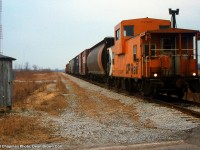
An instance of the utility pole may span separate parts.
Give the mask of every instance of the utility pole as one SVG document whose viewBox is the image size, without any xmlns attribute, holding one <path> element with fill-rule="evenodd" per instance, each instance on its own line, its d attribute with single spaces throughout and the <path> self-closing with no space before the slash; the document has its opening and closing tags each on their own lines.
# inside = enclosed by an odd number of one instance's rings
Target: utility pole
<svg viewBox="0 0 200 150">
<path fill-rule="evenodd" d="M 0 54 L 3 54 L 3 50 L 2 41 L 3 37 L 2 24 L 2 0 L 0 0 Z"/>
</svg>

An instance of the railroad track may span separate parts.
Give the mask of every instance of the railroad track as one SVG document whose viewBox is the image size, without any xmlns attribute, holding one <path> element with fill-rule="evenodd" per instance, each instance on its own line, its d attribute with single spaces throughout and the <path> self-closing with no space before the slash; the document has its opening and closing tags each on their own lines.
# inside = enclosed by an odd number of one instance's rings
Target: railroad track
<svg viewBox="0 0 200 150">
<path fill-rule="evenodd" d="M 192 116 L 198 118 L 200 118 L 200 103 L 196 102 L 194 102 L 187 100 L 179 99 L 175 97 L 170 97 L 163 95 L 159 95 L 155 98 L 150 97 L 146 97 L 138 93 L 135 93 L 133 96 L 131 95 L 127 92 L 123 90 L 119 90 L 119 92 L 124 94 L 125 95 L 129 97 L 135 97 L 139 98 L 144 99 L 144 100 L 152 103 L 153 102 L 162 106 L 163 106 L 174 109 L 178 110 L 184 113 Z"/>
<path fill-rule="evenodd" d="M 194 102 L 187 100 L 180 99 L 173 97 L 168 97 L 164 95 L 161 95 L 159 96 L 155 99 L 152 100 L 157 102 L 170 108 L 176 109 L 182 112 L 195 117 L 198 118 L 200 118 L 200 103 L 196 102 Z"/>
<path fill-rule="evenodd" d="M 143 99 L 147 101 L 152 103 L 153 102 L 162 106 L 163 106 L 174 109 L 178 110 L 186 114 L 193 116 L 197 118 L 200 118 L 200 103 L 196 102 L 194 102 L 187 100 L 179 99 L 175 97 L 170 97 L 163 95 L 159 95 L 155 98 L 142 96 L 144 95 L 137 92 L 133 93 L 132 95 L 128 92 L 126 90 L 120 89 L 116 89 L 113 87 L 108 87 L 105 83 L 101 83 L 94 81 L 89 80 L 84 78 L 79 78 L 81 79 L 88 82 L 107 89 L 124 95 L 129 97 L 134 98 L 132 97 Z"/>
</svg>

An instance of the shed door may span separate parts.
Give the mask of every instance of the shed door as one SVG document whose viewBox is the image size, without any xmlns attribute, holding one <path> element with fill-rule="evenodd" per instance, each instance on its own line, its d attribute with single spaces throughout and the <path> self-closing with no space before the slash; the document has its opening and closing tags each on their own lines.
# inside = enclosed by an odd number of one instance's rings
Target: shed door
<svg viewBox="0 0 200 150">
<path fill-rule="evenodd" d="M 6 61 L 0 61 L 0 106 L 11 106 L 11 95 L 12 91 L 11 86 L 12 82 L 11 71 L 11 67 L 12 67 L 10 62 Z"/>
</svg>

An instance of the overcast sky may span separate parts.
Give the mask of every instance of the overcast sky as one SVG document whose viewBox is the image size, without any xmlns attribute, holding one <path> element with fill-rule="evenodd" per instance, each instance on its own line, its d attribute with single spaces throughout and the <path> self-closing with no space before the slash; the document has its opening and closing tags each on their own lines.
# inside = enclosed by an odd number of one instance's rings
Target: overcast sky
<svg viewBox="0 0 200 150">
<path fill-rule="evenodd" d="M 35 65 L 43 68 L 60 69 L 64 69 L 66 64 L 69 60 L 77 55 L 86 48 L 89 48 L 107 36 L 113 36 L 114 32 L 114 26 L 122 20 L 147 17 L 151 18 L 166 19 L 170 20 L 170 17 L 168 13 L 168 8 L 174 9 L 179 8 L 180 12 L 177 18 L 177 24 L 179 28 L 184 28 L 200 30 L 200 0 L 131 0 L 3 0 L 3 6 L 2 20 L 3 28 L 3 54 L 17 59 L 14 63 L 14 67 L 25 64 L 25 62 L 29 62 L 30 66 Z"/>
</svg>

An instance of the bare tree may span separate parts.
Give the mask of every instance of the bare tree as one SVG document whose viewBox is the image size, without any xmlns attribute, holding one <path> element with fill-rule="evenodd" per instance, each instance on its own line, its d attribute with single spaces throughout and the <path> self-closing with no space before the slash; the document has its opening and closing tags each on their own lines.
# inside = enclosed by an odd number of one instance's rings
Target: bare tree
<svg viewBox="0 0 200 150">
<path fill-rule="evenodd" d="M 29 70 L 29 63 L 27 61 L 24 66 L 25 68 L 24 67 L 25 70 Z"/>
<path fill-rule="evenodd" d="M 23 69 L 21 64 L 16 63 L 14 67 L 14 69 L 19 71 Z"/>
<path fill-rule="evenodd" d="M 36 65 L 34 65 L 32 66 L 35 71 L 38 70 L 38 66 Z"/>
</svg>

